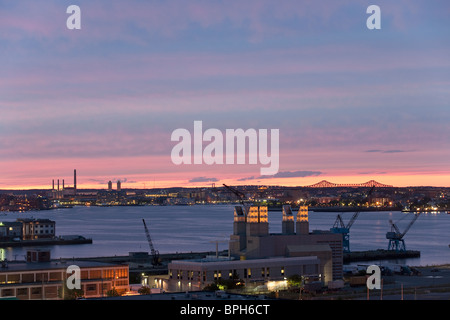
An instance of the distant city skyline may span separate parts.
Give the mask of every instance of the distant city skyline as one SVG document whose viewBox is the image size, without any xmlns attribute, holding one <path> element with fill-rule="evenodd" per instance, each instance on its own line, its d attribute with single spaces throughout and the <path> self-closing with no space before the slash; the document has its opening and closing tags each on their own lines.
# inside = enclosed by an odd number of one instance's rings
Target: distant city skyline
<svg viewBox="0 0 450 320">
<path fill-rule="evenodd" d="M 50 189 L 53 179 L 65 179 L 66 186 L 71 186 L 73 169 L 77 168 L 79 189 L 103 187 L 120 179 L 122 188 L 152 188 L 209 186 L 213 184 L 306 186 L 325 180 L 337 183 L 361 183 L 371 180 L 398 187 L 411 186 L 450 187 L 450 19 L 450 2 L 442 0 L 433 1 L 381 0 L 374 3 L 381 8 L 381 30 L 369 30 L 366 26 L 368 4 L 351 1 L 279 1 L 261 0 L 233 1 L 170 0 L 146 2 L 139 1 L 113 2 L 103 0 L 81 3 L 81 30 L 68 30 L 66 26 L 68 1 L 43 1 L 0 1 L 0 189 Z M 273 176 L 260 176 L 260 165 L 174 165 L 171 160 L 171 133 L 178 128 L 192 129 L 193 121 L 202 121 L 205 128 L 279 129 L 280 140 L 279 172 Z"/>
</svg>

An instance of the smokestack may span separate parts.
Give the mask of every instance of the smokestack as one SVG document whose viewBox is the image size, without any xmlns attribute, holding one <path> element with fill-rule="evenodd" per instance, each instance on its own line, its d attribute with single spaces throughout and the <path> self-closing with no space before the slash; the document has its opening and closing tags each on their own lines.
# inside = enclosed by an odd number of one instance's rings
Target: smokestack
<svg viewBox="0 0 450 320">
<path fill-rule="evenodd" d="M 54 190 L 55 186 L 54 179 L 52 181 L 52 190 Z"/>
<path fill-rule="evenodd" d="M 309 230 L 308 213 L 308 206 L 300 206 L 299 210 L 297 214 L 296 231 L 297 234 L 302 234 L 306 235 L 309 234 Z"/>
<path fill-rule="evenodd" d="M 74 189 L 76 192 L 77 186 L 76 171 L 76 169 L 74 169 L 74 170 Z"/>
<path fill-rule="evenodd" d="M 57 189 L 59 192 L 59 178 L 57 181 Z"/>
<path fill-rule="evenodd" d="M 63 191 L 65 186 L 64 185 L 64 178 L 62 181 L 62 189 Z"/>
<path fill-rule="evenodd" d="M 282 210 L 282 233 L 285 234 L 293 234 L 295 233 L 294 228 L 294 217 L 290 205 L 283 205 Z"/>
</svg>

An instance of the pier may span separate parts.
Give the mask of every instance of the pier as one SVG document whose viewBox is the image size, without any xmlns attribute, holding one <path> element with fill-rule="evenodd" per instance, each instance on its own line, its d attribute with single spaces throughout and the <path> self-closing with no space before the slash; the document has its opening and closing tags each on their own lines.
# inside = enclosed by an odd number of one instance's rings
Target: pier
<svg viewBox="0 0 450 320">
<path fill-rule="evenodd" d="M 401 251 L 386 250 L 382 249 L 377 249 L 379 250 L 359 251 L 344 253 L 343 259 L 345 263 L 361 261 L 384 260 L 394 259 L 398 259 L 415 258 L 420 257 L 420 251 L 411 250 Z"/>
<path fill-rule="evenodd" d="M 92 239 L 80 236 L 75 238 L 54 238 L 50 239 L 28 240 L 6 241 L 0 242 L 0 248 L 15 247 L 30 247 L 39 246 L 62 245 L 86 244 L 92 244 Z"/>
</svg>

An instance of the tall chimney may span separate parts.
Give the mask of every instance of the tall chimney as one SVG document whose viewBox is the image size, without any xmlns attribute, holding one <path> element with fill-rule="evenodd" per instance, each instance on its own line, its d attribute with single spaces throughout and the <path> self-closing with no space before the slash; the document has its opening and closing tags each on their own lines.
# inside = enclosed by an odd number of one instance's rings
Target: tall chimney
<svg viewBox="0 0 450 320">
<path fill-rule="evenodd" d="M 55 188 L 54 178 L 52 181 L 52 190 L 56 189 Z"/>
<path fill-rule="evenodd" d="M 74 191 L 76 191 L 77 187 L 76 171 L 76 169 L 74 169 L 74 170 Z"/>
<path fill-rule="evenodd" d="M 57 189 L 59 192 L 59 178 L 57 181 Z"/>
<path fill-rule="evenodd" d="M 301 235 L 305 235 L 309 234 L 309 230 L 308 213 L 308 206 L 300 206 L 299 210 L 297 214 L 296 231 L 296 233 Z"/>
<path fill-rule="evenodd" d="M 293 234 L 295 233 L 294 228 L 294 217 L 290 205 L 283 205 L 282 210 L 282 233 L 285 234 Z"/>
<path fill-rule="evenodd" d="M 64 178 L 62 181 L 62 189 L 63 191 L 65 187 L 64 184 Z"/>
</svg>

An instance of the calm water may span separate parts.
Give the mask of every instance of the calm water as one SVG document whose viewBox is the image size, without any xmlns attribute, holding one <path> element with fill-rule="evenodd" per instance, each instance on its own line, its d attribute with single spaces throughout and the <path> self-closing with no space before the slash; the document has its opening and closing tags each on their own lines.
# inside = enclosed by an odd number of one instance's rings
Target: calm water
<svg viewBox="0 0 450 320">
<path fill-rule="evenodd" d="M 233 206 L 211 206 L 155 206 L 133 207 L 77 207 L 70 209 L 63 209 L 22 213 L 8 213 L 6 217 L 0 217 L 4 221 L 13 221 L 19 217 L 49 218 L 56 221 L 56 235 L 79 234 L 93 239 L 93 244 L 58 246 L 50 246 L 52 258 L 63 258 L 126 255 L 133 251 L 150 251 L 142 222 L 144 218 L 150 231 L 154 248 L 162 253 L 201 251 L 215 251 L 215 241 L 219 241 L 219 250 L 228 249 L 227 241 L 233 229 Z M 426 265 L 450 263 L 450 215 L 443 213 L 437 214 L 422 214 L 415 222 L 404 238 L 407 249 L 422 251 L 420 258 L 404 260 L 401 262 L 413 265 Z M 385 236 L 390 229 L 389 219 L 393 219 L 402 232 L 411 220 L 412 216 L 401 212 L 362 212 L 351 228 L 350 237 L 350 248 L 355 251 L 387 248 L 388 242 Z M 329 230 L 334 223 L 337 213 L 309 212 L 310 230 Z M 2 248 L 0 252 L 0 258 L 15 259 L 22 260 L 27 248 Z M 269 212 L 270 233 L 281 233 L 281 212 Z M 353 213 L 349 212 L 342 215 L 345 223 L 350 219 Z"/>
</svg>

